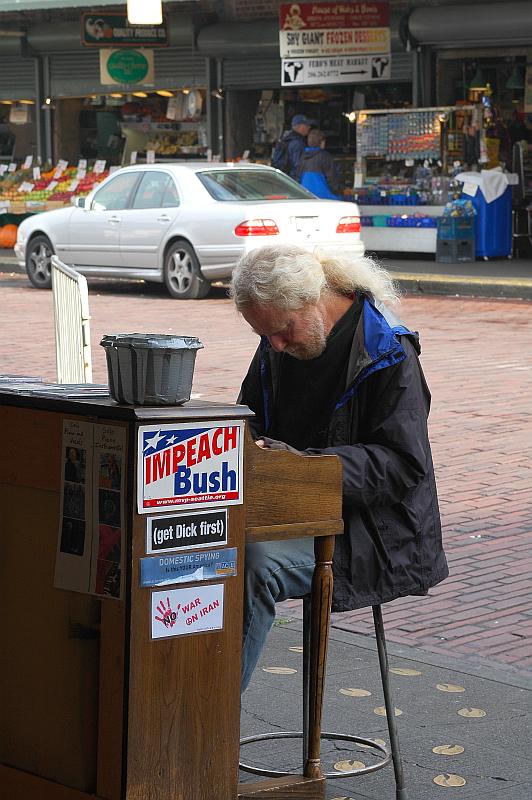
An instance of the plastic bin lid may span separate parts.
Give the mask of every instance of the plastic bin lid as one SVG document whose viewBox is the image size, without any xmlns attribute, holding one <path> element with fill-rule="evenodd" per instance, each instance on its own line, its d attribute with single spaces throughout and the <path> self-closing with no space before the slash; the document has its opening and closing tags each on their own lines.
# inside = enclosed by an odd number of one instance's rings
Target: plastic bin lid
<svg viewBox="0 0 532 800">
<path fill-rule="evenodd" d="M 132 333 L 130 334 L 124 334 L 104 335 L 100 343 L 103 347 L 126 347 L 134 349 L 162 349 L 181 350 L 185 349 L 194 350 L 203 348 L 203 344 L 197 337 L 166 334 Z"/>
</svg>

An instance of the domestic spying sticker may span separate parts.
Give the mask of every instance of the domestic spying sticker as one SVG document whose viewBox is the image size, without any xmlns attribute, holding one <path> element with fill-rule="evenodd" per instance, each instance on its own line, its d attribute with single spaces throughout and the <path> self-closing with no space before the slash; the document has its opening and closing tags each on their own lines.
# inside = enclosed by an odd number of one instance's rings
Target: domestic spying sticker
<svg viewBox="0 0 532 800">
<path fill-rule="evenodd" d="M 157 510 L 181 509 L 186 506 L 208 507 L 221 504 L 229 505 L 242 503 L 243 422 L 209 421 L 205 423 L 188 423 L 141 426 L 138 433 L 138 513 L 148 513 Z"/>
</svg>

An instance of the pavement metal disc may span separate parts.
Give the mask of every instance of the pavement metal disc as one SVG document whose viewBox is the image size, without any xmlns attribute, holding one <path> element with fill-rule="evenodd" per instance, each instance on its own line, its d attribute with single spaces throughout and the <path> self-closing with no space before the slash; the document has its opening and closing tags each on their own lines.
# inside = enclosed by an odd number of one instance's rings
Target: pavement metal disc
<svg viewBox="0 0 532 800">
<path fill-rule="evenodd" d="M 404 676 L 416 676 L 423 675 L 421 671 L 411 668 L 405 668 L 393 667 L 388 670 L 394 674 Z"/>
<path fill-rule="evenodd" d="M 359 769 L 364 769 L 366 765 L 362 762 L 357 760 L 344 760 L 336 762 L 333 766 L 335 770 L 342 772 L 348 772 Z"/>
<path fill-rule="evenodd" d="M 341 694 L 354 697 L 366 697 L 372 694 L 370 691 L 364 689 L 358 688 L 343 688 L 339 690 Z"/>
<path fill-rule="evenodd" d="M 440 786 L 445 787 L 460 787 L 466 785 L 466 780 L 462 777 L 458 775 L 452 774 L 441 774 L 436 776 L 433 780 L 433 782 Z"/>
<path fill-rule="evenodd" d="M 302 653 L 303 651 L 303 647 L 301 646 L 292 646 L 287 649 L 292 652 Z"/>
<path fill-rule="evenodd" d="M 472 718 L 480 718 L 486 716 L 486 711 L 478 708 L 462 708 L 457 711 L 457 714 L 463 717 Z"/>
<path fill-rule="evenodd" d="M 264 670 L 262 671 L 274 674 L 285 675 L 293 674 L 297 672 L 297 670 L 293 668 L 285 667 L 267 667 L 262 669 Z"/>
<path fill-rule="evenodd" d="M 446 683 L 442 684 L 437 684 L 436 687 L 439 690 L 443 692 L 456 693 L 460 693 L 465 691 L 465 688 L 459 685 L 453 684 L 449 684 Z"/>
<path fill-rule="evenodd" d="M 460 745 L 451 745 L 448 744 L 444 745 L 440 745 L 433 748 L 432 752 L 436 754 L 447 755 L 456 755 L 460 754 L 464 752 L 464 747 Z"/>
<path fill-rule="evenodd" d="M 383 706 L 379 707 L 374 708 L 374 713 L 377 715 L 382 716 L 386 716 L 386 708 Z M 403 714 L 402 710 L 396 707 L 395 708 L 394 710 L 395 716 L 399 716 Z"/>
</svg>

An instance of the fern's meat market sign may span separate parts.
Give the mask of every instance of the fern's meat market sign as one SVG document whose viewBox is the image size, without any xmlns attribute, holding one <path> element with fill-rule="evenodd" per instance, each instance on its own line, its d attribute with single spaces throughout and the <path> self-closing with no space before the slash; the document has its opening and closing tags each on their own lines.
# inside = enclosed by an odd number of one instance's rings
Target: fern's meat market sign
<svg viewBox="0 0 532 800">
<path fill-rule="evenodd" d="M 365 54 L 382 54 L 390 52 L 389 5 L 386 1 L 373 3 L 319 3 L 281 4 L 279 11 L 280 32 L 280 58 L 306 58 L 320 56 L 360 55 Z"/>
</svg>

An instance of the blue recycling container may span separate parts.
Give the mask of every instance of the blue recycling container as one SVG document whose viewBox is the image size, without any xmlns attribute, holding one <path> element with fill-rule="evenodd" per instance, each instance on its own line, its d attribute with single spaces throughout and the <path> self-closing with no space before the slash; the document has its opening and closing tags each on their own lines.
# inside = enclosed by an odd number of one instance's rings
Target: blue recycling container
<svg viewBox="0 0 532 800">
<path fill-rule="evenodd" d="M 512 189 L 509 185 L 501 196 L 488 204 L 480 186 L 473 198 L 463 194 L 463 198 L 471 200 L 476 211 L 475 223 L 476 257 L 508 257 L 512 251 Z"/>
</svg>

